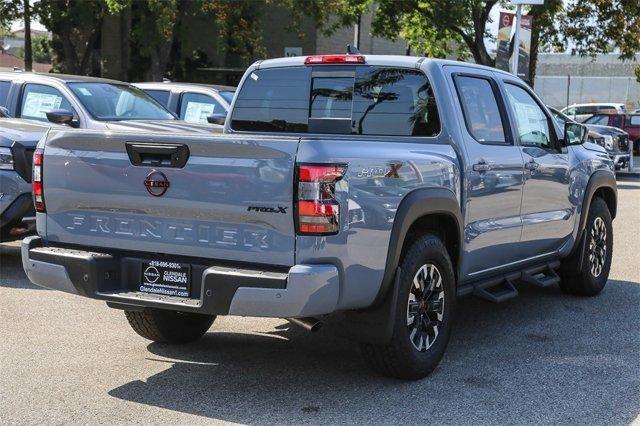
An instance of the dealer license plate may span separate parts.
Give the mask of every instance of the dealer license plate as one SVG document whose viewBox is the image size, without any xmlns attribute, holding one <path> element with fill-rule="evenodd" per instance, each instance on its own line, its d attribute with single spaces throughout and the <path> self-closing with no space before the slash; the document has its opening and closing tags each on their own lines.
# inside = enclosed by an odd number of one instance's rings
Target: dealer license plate
<svg viewBox="0 0 640 426">
<path fill-rule="evenodd" d="M 141 292 L 181 297 L 189 297 L 191 276 L 191 266 L 187 264 L 163 261 L 146 261 L 142 262 L 141 273 L 141 283 L 139 289 Z"/>
</svg>

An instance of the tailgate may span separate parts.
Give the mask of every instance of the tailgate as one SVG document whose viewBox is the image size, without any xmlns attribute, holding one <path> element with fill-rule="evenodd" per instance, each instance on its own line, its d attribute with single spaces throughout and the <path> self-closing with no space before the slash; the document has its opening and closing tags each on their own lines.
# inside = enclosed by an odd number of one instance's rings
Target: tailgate
<svg viewBox="0 0 640 426">
<path fill-rule="evenodd" d="M 48 240 L 85 246 L 277 265 L 293 265 L 295 238 L 292 201 L 294 165 L 299 138 L 225 135 L 216 137 L 192 135 L 117 133 L 66 131 L 51 134 L 44 150 L 44 195 L 47 209 L 46 232 Z"/>
</svg>

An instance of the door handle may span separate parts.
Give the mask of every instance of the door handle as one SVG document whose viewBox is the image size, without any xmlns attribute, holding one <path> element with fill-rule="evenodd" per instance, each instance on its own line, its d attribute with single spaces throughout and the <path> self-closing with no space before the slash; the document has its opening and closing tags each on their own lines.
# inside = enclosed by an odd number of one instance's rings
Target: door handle
<svg viewBox="0 0 640 426">
<path fill-rule="evenodd" d="M 481 172 L 485 172 L 491 169 L 491 165 L 487 163 L 483 160 L 482 160 L 477 163 L 473 164 L 472 169 L 475 171 Z"/>
<path fill-rule="evenodd" d="M 126 142 L 126 149 L 130 159 L 131 164 L 137 166 L 160 167 L 181 168 L 185 165 L 189 157 L 189 149 L 187 145 L 181 144 L 140 143 Z"/>
<path fill-rule="evenodd" d="M 529 162 L 525 163 L 525 168 L 528 170 L 535 170 L 539 168 L 539 164 L 532 159 Z"/>
</svg>

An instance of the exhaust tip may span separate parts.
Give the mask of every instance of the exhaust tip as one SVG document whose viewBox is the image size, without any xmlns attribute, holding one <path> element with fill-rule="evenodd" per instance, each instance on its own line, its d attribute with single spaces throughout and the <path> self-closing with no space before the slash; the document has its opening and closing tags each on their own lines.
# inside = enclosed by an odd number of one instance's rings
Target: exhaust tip
<svg viewBox="0 0 640 426">
<path fill-rule="evenodd" d="M 310 317 L 304 317 L 302 318 L 286 318 L 286 320 L 295 325 L 299 326 L 312 333 L 316 332 L 322 328 L 323 324 L 320 320 Z"/>
</svg>

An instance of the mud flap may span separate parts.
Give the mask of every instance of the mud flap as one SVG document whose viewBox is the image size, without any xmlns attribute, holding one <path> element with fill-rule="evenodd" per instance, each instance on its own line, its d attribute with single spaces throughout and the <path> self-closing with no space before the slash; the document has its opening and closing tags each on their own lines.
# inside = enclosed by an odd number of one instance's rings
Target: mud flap
<svg viewBox="0 0 640 426">
<path fill-rule="evenodd" d="M 399 291 L 400 267 L 397 267 L 395 275 L 394 284 L 381 304 L 377 305 L 376 307 L 363 310 L 345 311 L 341 330 L 349 337 L 362 343 L 379 344 L 386 344 L 390 342 L 393 334 L 394 322 L 396 315 L 398 296 Z"/>
</svg>

